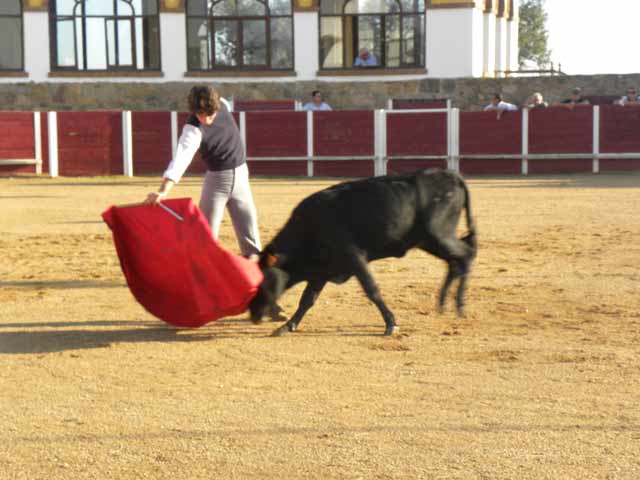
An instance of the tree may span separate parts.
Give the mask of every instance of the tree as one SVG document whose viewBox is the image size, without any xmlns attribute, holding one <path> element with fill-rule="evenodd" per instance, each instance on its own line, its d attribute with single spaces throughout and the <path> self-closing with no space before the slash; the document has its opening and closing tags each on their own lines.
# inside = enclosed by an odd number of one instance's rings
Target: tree
<svg viewBox="0 0 640 480">
<path fill-rule="evenodd" d="M 519 13 L 519 65 L 521 69 L 528 64 L 534 64 L 541 69 L 545 69 L 551 67 L 551 52 L 548 47 L 548 32 L 546 28 L 547 14 L 544 8 L 544 0 L 522 0 Z"/>
</svg>

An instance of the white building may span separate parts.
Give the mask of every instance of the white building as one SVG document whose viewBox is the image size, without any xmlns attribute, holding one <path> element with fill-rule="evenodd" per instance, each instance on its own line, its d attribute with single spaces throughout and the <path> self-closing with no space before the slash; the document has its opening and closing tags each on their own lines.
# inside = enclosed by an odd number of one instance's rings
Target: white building
<svg viewBox="0 0 640 480">
<path fill-rule="evenodd" d="M 323 80 L 330 81 L 412 80 L 426 78 L 502 76 L 504 71 L 517 69 L 518 45 L 518 0 L 0 0 L 0 83 L 31 82 L 130 82 L 134 81 L 157 82 L 194 81 L 204 77 L 223 82 Z"/>
</svg>

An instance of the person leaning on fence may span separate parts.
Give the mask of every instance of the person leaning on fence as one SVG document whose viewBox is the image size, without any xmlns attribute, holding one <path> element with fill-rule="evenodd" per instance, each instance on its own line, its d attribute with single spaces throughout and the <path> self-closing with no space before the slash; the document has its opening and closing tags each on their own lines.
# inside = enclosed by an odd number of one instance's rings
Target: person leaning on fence
<svg viewBox="0 0 640 480">
<path fill-rule="evenodd" d="M 627 90 L 627 95 L 622 97 L 614 102 L 615 105 L 624 106 L 640 106 L 640 96 L 637 95 L 637 91 L 635 87 L 629 87 Z"/>
<path fill-rule="evenodd" d="M 497 111 L 497 119 L 500 119 L 502 115 L 505 111 L 517 111 L 518 107 L 515 105 L 504 101 L 502 94 L 496 93 L 489 104 L 484 108 L 484 111 Z"/>
<path fill-rule="evenodd" d="M 544 101 L 543 95 L 539 92 L 535 92 L 528 98 L 522 106 L 523 109 L 527 109 L 529 110 L 534 109 L 547 108 L 548 107 L 548 103 Z"/>
<path fill-rule="evenodd" d="M 579 105 L 590 105 L 589 100 L 585 98 L 582 94 L 581 88 L 577 87 L 572 90 L 572 94 L 569 98 L 559 102 L 554 103 L 553 106 L 558 106 L 572 110 Z"/>
<path fill-rule="evenodd" d="M 311 101 L 303 105 L 303 110 L 308 111 L 325 111 L 332 110 L 330 106 L 327 103 L 323 101 L 322 93 L 318 90 L 314 90 L 311 95 Z"/>
</svg>

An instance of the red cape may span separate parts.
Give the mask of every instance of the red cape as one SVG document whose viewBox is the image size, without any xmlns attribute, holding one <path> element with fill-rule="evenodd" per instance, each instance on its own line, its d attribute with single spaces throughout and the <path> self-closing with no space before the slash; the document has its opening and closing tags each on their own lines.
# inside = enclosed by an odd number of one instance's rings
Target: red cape
<svg viewBox="0 0 640 480">
<path fill-rule="evenodd" d="M 222 248 L 213 238 L 210 227 L 203 215 L 189 198 L 167 200 L 162 202 L 172 213 L 161 207 L 144 205 L 119 207 L 111 206 L 101 215 L 111 230 L 121 266 L 131 292 L 139 303 L 152 314 L 170 324 L 183 327 L 198 327 L 226 316 L 236 315 L 246 310 L 249 302 L 256 293 L 263 276 L 257 264 Z"/>
</svg>

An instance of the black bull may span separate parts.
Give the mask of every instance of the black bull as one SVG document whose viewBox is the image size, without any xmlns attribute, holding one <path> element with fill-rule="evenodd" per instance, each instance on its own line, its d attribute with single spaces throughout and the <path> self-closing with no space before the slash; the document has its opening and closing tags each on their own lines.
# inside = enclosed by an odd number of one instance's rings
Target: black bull
<svg viewBox="0 0 640 480">
<path fill-rule="evenodd" d="M 296 329 L 303 316 L 314 303 L 327 282 L 342 283 L 355 274 L 367 296 L 377 307 L 384 318 L 386 336 L 398 331 L 394 316 L 386 305 L 366 263 L 377 259 L 404 256 L 409 249 L 419 248 L 448 262 L 448 272 L 438 298 L 438 308 L 442 311 L 448 289 L 456 278 L 460 278 L 456 299 L 458 314 L 464 315 L 464 295 L 467 276 L 477 249 L 474 224 L 471 213 L 469 192 L 463 179 L 457 173 L 444 170 L 429 170 L 410 174 L 378 177 L 338 184 L 307 197 L 295 208 L 286 224 L 261 253 L 259 262 L 265 276 L 257 294 L 249 305 L 252 320 L 257 323 L 276 307 L 276 302 L 283 292 L 299 282 L 306 281 L 307 285 L 301 297 L 298 308 L 290 320 L 275 331 L 273 335 L 280 335 Z M 456 234 L 456 229 L 463 207 L 466 211 L 467 233 L 461 240 Z"/>
</svg>

